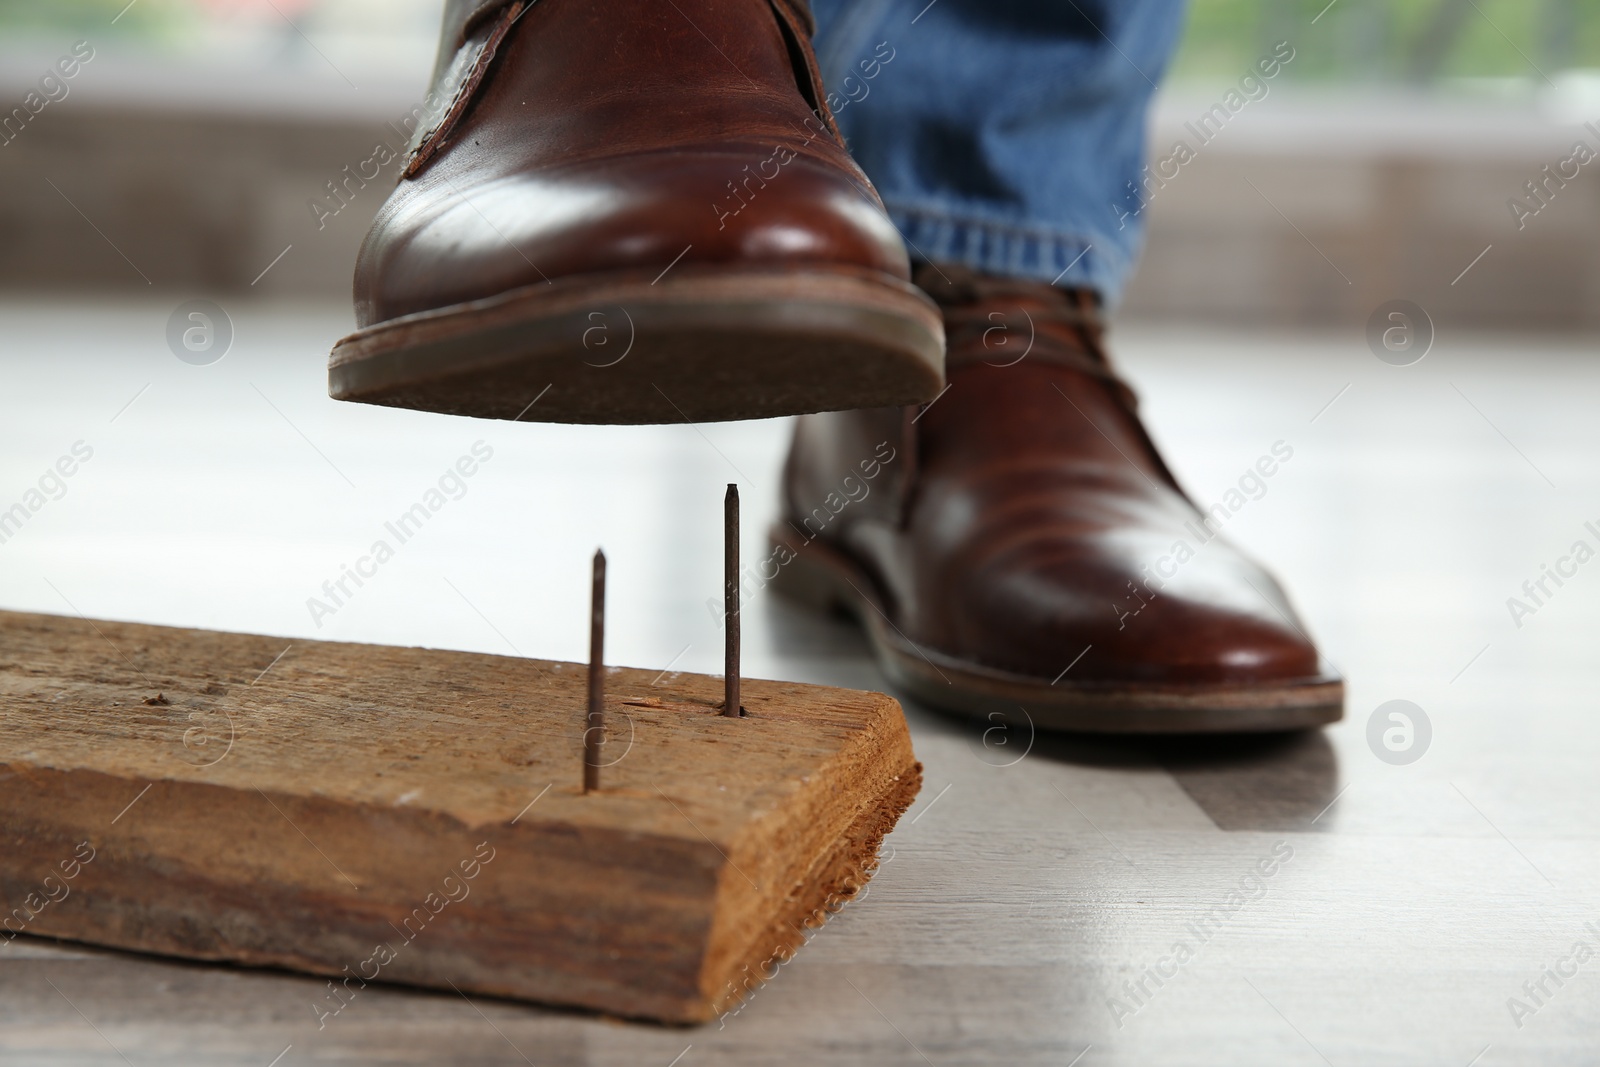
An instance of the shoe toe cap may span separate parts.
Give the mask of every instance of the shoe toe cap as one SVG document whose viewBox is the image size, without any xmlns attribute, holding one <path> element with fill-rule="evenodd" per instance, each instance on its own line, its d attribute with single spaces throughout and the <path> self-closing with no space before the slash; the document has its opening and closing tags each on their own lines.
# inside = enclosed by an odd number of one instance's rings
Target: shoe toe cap
<svg viewBox="0 0 1600 1067">
<path fill-rule="evenodd" d="M 975 659 L 1015 672 L 1053 677 L 1069 664 L 1076 681 L 1133 681 L 1176 684 L 1248 683 L 1311 677 L 1318 673 L 1318 655 L 1277 583 L 1263 569 L 1225 544 L 1211 543 L 1165 580 L 1149 581 L 1147 564 L 1159 558 L 1097 550 L 1085 554 L 1067 541 L 1039 550 L 997 558 L 970 573 L 963 588 L 951 591 L 971 606 L 957 616 L 960 626 L 954 637 Z"/>
<path fill-rule="evenodd" d="M 898 235 L 871 195 L 844 171 L 794 155 L 768 180 L 746 172 L 771 157 L 772 147 L 752 146 L 749 151 L 677 152 L 546 171 L 530 171 L 470 183 L 439 171 L 402 185 L 381 212 L 358 261 L 355 288 L 358 321 L 363 326 L 422 311 L 468 302 L 567 276 L 611 272 L 636 272 L 645 275 L 717 265 L 758 269 L 796 267 L 862 269 L 908 277 L 908 262 Z"/>
</svg>

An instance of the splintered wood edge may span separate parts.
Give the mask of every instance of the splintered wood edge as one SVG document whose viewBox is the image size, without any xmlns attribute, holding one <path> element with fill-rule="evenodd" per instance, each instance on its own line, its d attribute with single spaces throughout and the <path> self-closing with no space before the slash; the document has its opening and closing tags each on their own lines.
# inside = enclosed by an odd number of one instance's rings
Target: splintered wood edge
<svg viewBox="0 0 1600 1067">
<path fill-rule="evenodd" d="M 803 792 L 743 829 L 720 876 L 716 919 L 701 978 L 708 1018 L 732 1006 L 759 983 L 772 963 L 788 959 L 806 939 L 806 931 L 818 926 L 862 889 L 876 871 L 878 848 L 920 791 L 923 768 L 913 755 L 909 731 L 899 703 L 882 694 L 874 716 L 829 761 L 807 778 Z M 840 808 L 838 797 L 852 794 L 859 799 L 853 810 Z"/>
</svg>

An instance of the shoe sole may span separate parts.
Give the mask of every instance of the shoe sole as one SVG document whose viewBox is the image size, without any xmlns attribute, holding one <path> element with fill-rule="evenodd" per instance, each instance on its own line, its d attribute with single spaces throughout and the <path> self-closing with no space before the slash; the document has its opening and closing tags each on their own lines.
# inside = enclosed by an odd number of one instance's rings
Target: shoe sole
<svg viewBox="0 0 1600 1067">
<path fill-rule="evenodd" d="M 923 293 L 897 278 L 871 271 L 743 271 L 681 268 L 666 279 L 639 275 L 589 275 L 529 286 L 490 298 L 403 317 L 363 329 L 339 341 L 330 357 L 329 392 L 336 399 L 486 418 L 573 423 L 634 424 L 752 419 L 820 411 L 909 404 L 930 400 L 943 388 L 943 328 L 938 308 Z"/>
<path fill-rule="evenodd" d="M 775 592 L 818 611 L 847 613 L 863 627 L 879 664 L 893 683 L 927 705 L 991 721 L 1024 722 L 1049 730 L 1117 734 L 1168 734 L 1284 731 L 1310 729 L 1337 722 L 1343 717 L 1344 682 L 1327 670 L 1315 677 L 1250 684 L 1171 684 L 1058 680 L 1053 683 L 968 662 L 914 644 L 892 624 L 871 578 L 841 553 L 818 540 L 803 542 L 781 524 L 772 530 L 772 543 L 795 555 L 770 582 Z"/>
</svg>

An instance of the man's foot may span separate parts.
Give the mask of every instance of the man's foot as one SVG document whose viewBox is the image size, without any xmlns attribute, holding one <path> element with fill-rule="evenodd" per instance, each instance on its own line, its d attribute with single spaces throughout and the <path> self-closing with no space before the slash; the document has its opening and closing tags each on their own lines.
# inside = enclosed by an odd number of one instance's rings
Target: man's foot
<svg viewBox="0 0 1600 1067">
<path fill-rule="evenodd" d="M 942 333 L 937 308 L 911 284 L 904 248 L 870 183 L 845 152 L 826 115 L 803 5 L 784 0 L 449 0 L 432 101 L 397 189 L 383 207 L 362 251 L 354 278 L 358 331 L 338 343 L 330 359 L 330 393 L 338 398 L 490 418 L 615 423 L 746 418 L 928 400 L 942 386 Z"/>
<path fill-rule="evenodd" d="M 941 708 L 1067 730 L 1164 733 L 1308 728 L 1342 716 L 1343 683 L 1320 664 L 1318 654 L 1272 575 L 1223 540 L 1178 487 L 1136 416 L 1134 395 L 1112 372 L 1102 349 L 1095 299 L 1089 293 L 924 266 L 917 278 L 941 304 L 950 341 L 947 392 L 925 409 L 884 409 L 808 416 L 800 420 L 785 473 L 785 519 L 774 530 L 778 589 L 815 606 L 846 609 L 861 621 L 888 676 L 916 697 Z"/>
</svg>

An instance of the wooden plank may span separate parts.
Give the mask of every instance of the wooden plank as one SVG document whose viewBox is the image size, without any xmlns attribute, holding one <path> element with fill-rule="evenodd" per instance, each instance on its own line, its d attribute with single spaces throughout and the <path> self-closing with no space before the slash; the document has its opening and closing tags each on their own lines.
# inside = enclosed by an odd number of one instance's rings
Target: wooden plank
<svg viewBox="0 0 1600 1067">
<path fill-rule="evenodd" d="M 331 1017 L 368 981 L 390 981 L 546 1001 L 669 1021 L 705 1020 L 736 1002 L 765 962 L 788 955 L 811 926 L 869 879 L 879 843 L 914 797 L 922 779 L 899 704 L 884 694 L 746 679 L 743 719 L 719 715 L 720 678 L 607 668 L 608 737 L 600 792 L 581 793 L 585 666 L 446 651 L 316 642 L 0 611 L 0 883 L 5 929 L 193 958 L 277 966 L 331 975 L 324 1008 Z"/>
</svg>

